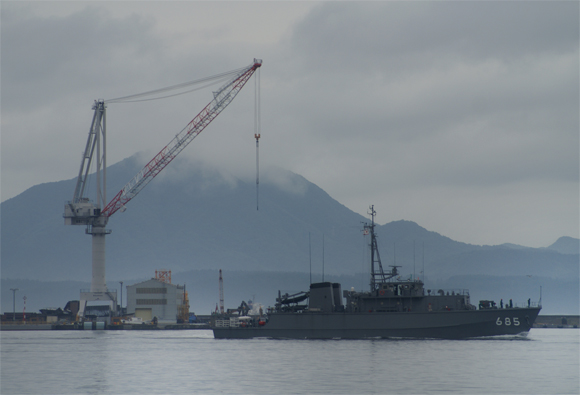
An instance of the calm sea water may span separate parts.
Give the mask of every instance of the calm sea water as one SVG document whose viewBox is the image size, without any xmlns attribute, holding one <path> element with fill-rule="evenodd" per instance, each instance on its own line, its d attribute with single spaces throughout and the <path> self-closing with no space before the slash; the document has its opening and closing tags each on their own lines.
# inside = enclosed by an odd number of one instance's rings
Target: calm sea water
<svg viewBox="0 0 580 395">
<path fill-rule="evenodd" d="M 443 340 L 215 340 L 210 330 L 157 331 L 34 331 L 1 332 L 1 377 L 0 390 L 2 394 L 216 394 L 421 394 L 425 393 L 562 394 L 579 394 L 580 329 L 533 329 L 526 339 L 478 340 L 449 341 Z"/>
</svg>

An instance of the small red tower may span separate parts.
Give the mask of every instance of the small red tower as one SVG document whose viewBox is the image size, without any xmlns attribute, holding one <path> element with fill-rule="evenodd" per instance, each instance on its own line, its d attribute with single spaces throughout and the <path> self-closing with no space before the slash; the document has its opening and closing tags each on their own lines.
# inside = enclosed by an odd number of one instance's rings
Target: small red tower
<svg viewBox="0 0 580 395">
<path fill-rule="evenodd" d="M 155 273 L 155 279 L 165 283 L 171 284 L 171 270 L 167 270 L 164 269 L 160 270 L 156 270 Z"/>
</svg>

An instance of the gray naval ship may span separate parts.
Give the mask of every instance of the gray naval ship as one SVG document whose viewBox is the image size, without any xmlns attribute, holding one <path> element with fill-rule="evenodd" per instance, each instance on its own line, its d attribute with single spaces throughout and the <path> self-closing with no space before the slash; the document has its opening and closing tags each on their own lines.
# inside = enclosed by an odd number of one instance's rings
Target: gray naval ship
<svg viewBox="0 0 580 395">
<path fill-rule="evenodd" d="M 312 283 L 308 292 L 301 292 L 291 295 L 278 293 L 275 307 L 269 309 L 266 315 L 254 316 L 243 315 L 214 320 L 213 331 L 215 338 L 238 339 L 256 338 L 317 339 L 426 338 L 459 339 L 511 335 L 526 335 L 533 325 L 541 309 L 541 302 L 533 303 L 528 299 L 527 305 L 520 307 L 514 306 L 511 301 L 504 306 L 502 301 L 499 308 L 494 301 L 481 300 L 478 307 L 471 304 L 468 290 L 450 291 L 426 290 L 422 281 L 418 279 L 401 280 L 396 266 L 391 266 L 391 271 L 384 271 L 380 260 L 374 228 L 374 209 L 371 205 L 371 224 L 364 224 L 364 231 L 371 234 L 371 278 L 369 291 L 341 290 L 341 284 L 328 282 Z"/>
</svg>

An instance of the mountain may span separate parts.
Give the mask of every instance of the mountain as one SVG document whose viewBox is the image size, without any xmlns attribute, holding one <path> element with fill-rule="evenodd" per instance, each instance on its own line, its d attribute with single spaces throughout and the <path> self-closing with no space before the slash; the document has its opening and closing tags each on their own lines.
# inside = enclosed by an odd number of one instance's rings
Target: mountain
<svg viewBox="0 0 580 395">
<path fill-rule="evenodd" d="M 112 233 L 107 239 L 107 278 L 130 278 L 162 268 L 175 271 L 220 268 L 233 270 L 296 271 L 309 272 L 309 233 L 313 249 L 312 257 L 321 269 L 322 236 L 328 272 L 348 271 L 352 261 L 360 261 L 355 239 L 360 239 L 360 224 L 365 218 L 353 212 L 330 197 L 322 190 L 302 177 L 280 169 L 264 170 L 260 187 L 260 205 L 257 211 L 255 184 L 237 179 L 201 165 L 192 166 L 182 161 L 167 169 L 127 206 L 127 211 L 115 213 L 108 223 Z M 62 215 L 66 197 L 71 196 L 76 180 L 70 180 L 38 185 L 1 204 L 2 238 L 2 278 L 87 281 L 91 275 L 91 238 L 86 235 L 82 226 L 64 226 Z M 116 191 L 142 167 L 136 156 L 109 167 L 108 172 L 109 190 Z"/>
<path fill-rule="evenodd" d="M 127 284 L 152 277 L 157 269 L 170 269 L 178 279 L 181 273 L 194 273 L 205 278 L 207 272 L 247 273 L 274 288 L 283 288 L 292 276 L 283 273 L 295 273 L 320 279 L 323 273 L 330 279 L 350 275 L 355 287 L 365 287 L 368 279 L 369 265 L 368 240 L 361 233 L 362 222 L 368 222 L 367 218 L 353 212 L 301 176 L 279 168 L 262 169 L 260 183 L 259 210 L 256 210 L 256 180 L 244 180 L 202 164 L 176 160 L 127 206 L 127 210 L 111 217 L 108 227 L 113 233 L 107 237 L 107 282 L 113 289 L 120 280 Z M 91 238 L 86 235 L 82 226 L 65 226 L 62 215 L 65 202 L 72 194 L 77 179 L 37 185 L 0 205 L 2 230 L 1 247 L 2 309 L 10 312 L 12 296 L 8 290 L 17 279 L 52 283 L 55 289 L 62 282 L 91 282 Z M 579 239 L 564 238 L 547 248 L 536 249 L 510 245 L 480 246 L 458 242 L 409 221 L 396 221 L 375 227 L 384 269 L 391 265 L 402 266 L 400 273 L 442 282 L 462 276 L 529 276 L 578 282 L 578 252 L 568 247 Z M 137 155 L 109 167 L 107 176 L 110 197 L 144 166 Z M 191 274 L 180 278 L 193 282 Z M 77 293 L 66 300 L 79 298 Z M 288 283 L 290 289 L 299 283 Z"/>
<path fill-rule="evenodd" d="M 570 237 L 561 237 L 553 244 L 548 247 L 548 249 L 556 251 L 562 254 L 569 254 L 574 255 L 579 254 L 580 250 L 580 240 Z"/>
</svg>

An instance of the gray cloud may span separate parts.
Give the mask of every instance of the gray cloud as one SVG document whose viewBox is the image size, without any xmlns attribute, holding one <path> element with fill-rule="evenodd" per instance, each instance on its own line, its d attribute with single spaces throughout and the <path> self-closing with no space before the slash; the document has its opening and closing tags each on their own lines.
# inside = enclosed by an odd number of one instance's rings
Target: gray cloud
<svg viewBox="0 0 580 395">
<path fill-rule="evenodd" d="M 418 149 L 422 163 L 429 157 L 440 166 L 448 180 L 462 183 L 480 180 L 486 184 L 512 180 L 540 176 L 578 179 L 577 140 L 578 66 L 577 14 L 573 12 L 577 5 L 563 4 L 560 12 L 554 12 L 553 3 L 451 3 L 405 4 L 388 2 L 361 7 L 354 4 L 324 3 L 296 28 L 293 42 L 294 54 L 306 71 L 302 80 L 297 79 L 302 90 L 300 109 L 322 144 L 327 140 L 350 141 L 352 150 L 363 139 L 363 146 L 380 151 L 395 144 L 406 144 L 405 158 Z M 296 97 L 299 92 L 293 91 L 284 96 Z M 461 170 L 452 168 L 455 163 L 461 163 Z M 566 137 L 558 141 L 553 134 Z M 345 94 L 335 94 L 341 88 Z M 336 132 L 350 129 L 350 133 Z"/>
<path fill-rule="evenodd" d="M 340 68 L 365 73 L 369 70 L 383 71 L 387 68 L 399 68 L 413 72 L 421 69 L 463 61 L 478 62 L 490 59 L 501 59 L 506 61 L 544 53 L 548 54 L 567 53 L 577 50 L 577 36 L 578 4 L 562 2 L 434 2 L 409 4 L 404 2 L 376 2 L 364 4 L 328 2 L 318 7 L 297 26 L 294 46 L 295 50 L 310 55 L 303 60 L 312 65 L 320 65 L 321 71 Z M 318 56 L 323 50 L 324 56 Z"/>
<path fill-rule="evenodd" d="M 3 80 L 2 95 L 11 98 L 5 101 L 5 109 L 9 111 L 23 108 L 29 111 L 44 107 L 65 97 L 74 96 L 94 97 L 95 93 L 107 91 L 122 81 L 120 77 L 132 72 L 139 73 L 140 69 L 138 65 L 150 62 L 160 55 L 161 42 L 151 34 L 153 20 L 147 21 L 135 16 L 117 19 L 112 17 L 100 8 L 88 6 L 83 10 L 67 16 L 46 18 L 19 13 L 10 7 L 3 7 L 2 43 L 2 76 Z"/>
<path fill-rule="evenodd" d="M 578 2 L 333 2 L 311 3 L 163 3 L 49 3 L 41 10 L 28 2 L 2 4 L 2 200 L 11 197 L 36 183 L 74 177 L 90 123 L 92 101 L 151 90 L 241 67 L 255 57 L 263 57 L 261 163 L 281 166 L 302 174 L 353 210 L 365 214 L 368 204 L 376 204 L 381 222 L 404 218 L 462 241 L 477 243 L 515 242 L 542 246 L 562 235 L 578 236 L 579 120 Z M 209 101 L 211 94 L 136 105 L 110 105 L 108 115 L 110 135 L 109 159 L 111 163 L 143 150 L 155 154 Z M 197 141 L 181 155 L 215 164 L 247 178 L 254 170 L 253 111 L 253 87 L 249 86 Z"/>
</svg>

